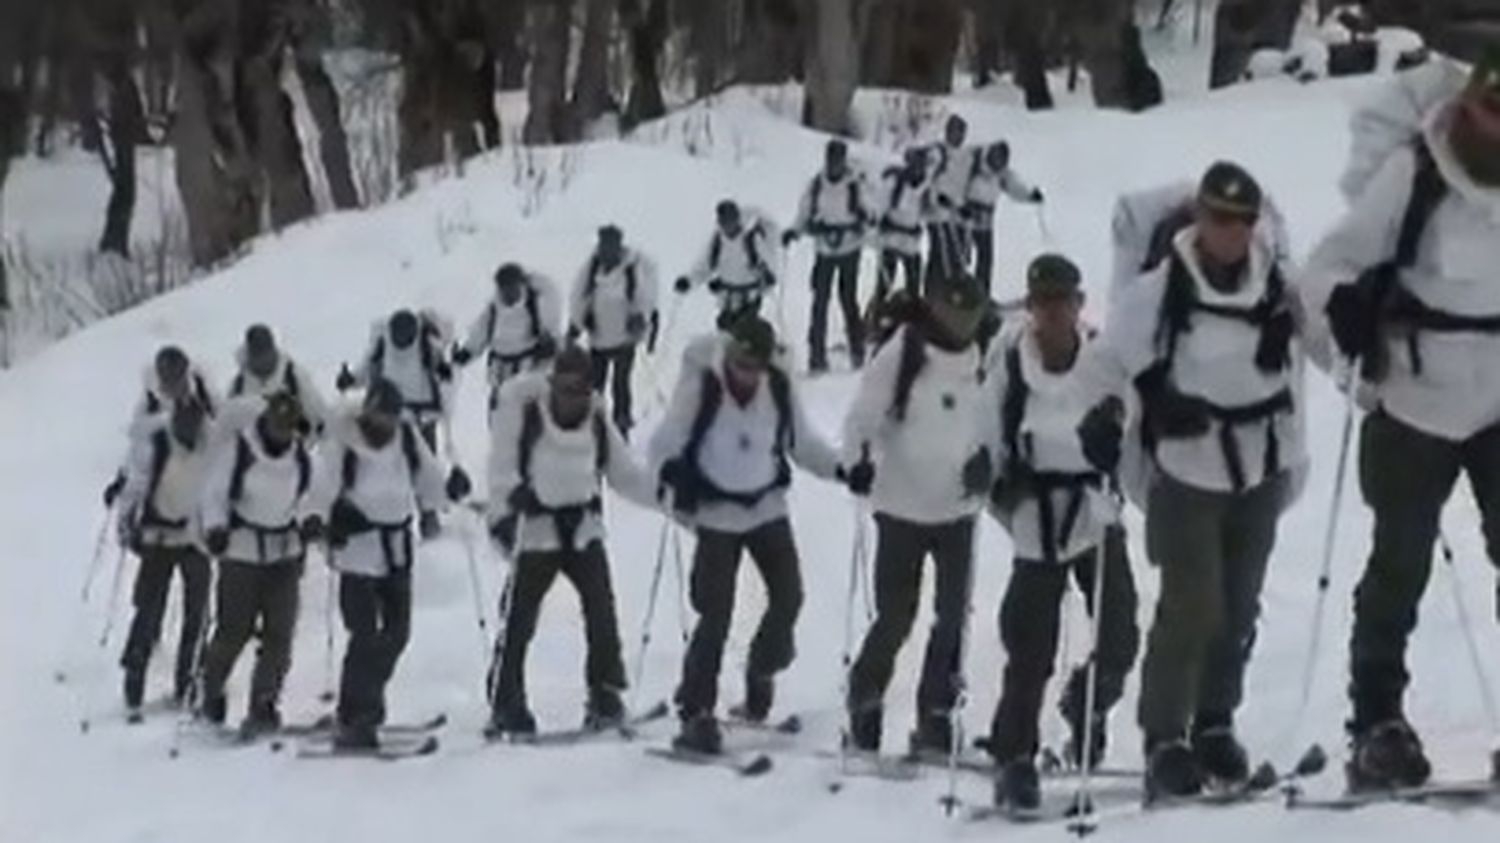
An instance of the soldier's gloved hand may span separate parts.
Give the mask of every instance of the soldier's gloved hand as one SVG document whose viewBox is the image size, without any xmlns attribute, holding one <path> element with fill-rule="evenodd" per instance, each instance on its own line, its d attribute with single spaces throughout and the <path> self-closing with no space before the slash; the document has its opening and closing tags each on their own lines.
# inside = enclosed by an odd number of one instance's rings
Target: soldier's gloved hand
<svg viewBox="0 0 1500 843">
<path fill-rule="evenodd" d="M 645 335 L 647 330 L 647 321 L 644 315 L 637 313 L 631 313 L 627 316 L 625 325 L 627 334 L 632 338 L 630 339 L 637 341 Z"/>
<path fill-rule="evenodd" d="M 107 509 L 112 508 L 125 486 L 126 480 L 123 472 L 119 472 L 115 476 L 106 486 L 102 493 L 102 499 Z"/>
<path fill-rule="evenodd" d="M 797 229 L 789 229 L 782 234 L 781 240 L 783 247 L 790 246 L 800 238 L 801 234 Z"/>
<path fill-rule="evenodd" d="M 717 295 L 725 291 L 726 287 L 725 283 L 720 279 L 713 279 L 708 282 L 707 287 L 710 293 Z"/>
<path fill-rule="evenodd" d="M 1357 281 L 1335 286 L 1325 307 L 1332 335 L 1341 353 L 1349 359 L 1361 359 L 1374 348 L 1378 340 L 1380 295 L 1374 274 L 1368 274 Z"/>
<path fill-rule="evenodd" d="M 566 342 L 569 344 L 575 344 L 582 335 L 583 331 L 577 324 L 568 326 L 566 334 Z"/>
<path fill-rule="evenodd" d="M 537 359 L 542 360 L 550 359 L 556 355 L 557 351 L 557 343 L 554 337 L 548 333 L 543 333 L 537 339 L 534 348 L 534 354 Z"/>
<path fill-rule="evenodd" d="M 686 276 L 679 276 L 674 283 L 674 291 L 680 294 L 685 294 L 689 292 L 691 288 L 691 280 Z"/>
<path fill-rule="evenodd" d="M 529 486 L 522 485 L 516 487 L 507 498 L 507 503 L 513 512 L 534 512 L 540 508 L 540 503 L 536 495 Z"/>
<path fill-rule="evenodd" d="M 356 383 L 356 379 L 349 367 L 345 362 L 341 367 L 336 377 L 335 384 L 337 391 L 341 392 L 345 392 L 352 388 Z"/>
<path fill-rule="evenodd" d="M 321 516 L 313 515 L 303 519 L 299 529 L 300 536 L 305 543 L 313 543 L 322 541 L 326 535 L 326 526 Z"/>
<path fill-rule="evenodd" d="M 1164 368 L 1155 366 L 1138 376 L 1135 383 L 1145 408 L 1146 417 L 1158 437 L 1166 439 L 1194 438 L 1208 434 L 1211 425 L 1208 403 L 1201 398 L 1187 395 L 1177 390 L 1170 382 Z"/>
<path fill-rule="evenodd" d="M 513 554 L 515 547 L 518 522 L 516 516 L 508 515 L 494 522 L 490 528 L 491 537 L 504 555 L 509 556 Z"/>
<path fill-rule="evenodd" d="M 1034 188 L 1029 197 L 1030 201 L 1035 204 L 1043 204 L 1045 201 L 1045 196 L 1040 188 Z"/>
<path fill-rule="evenodd" d="M 461 367 L 467 366 L 472 361 L 473 356 L 469 350 L 462 345 L 455 345 L 452 351 L 451 357 L 454 363 Z"/>
<path fill-rule="evenodd" d="M 965 496 L 970 497 L 989 493 L 994 481 L 994 467 L 988 448 L 981 448 L 965 462 L 962 471 L 962 482 Z"/>
<path fill-rule="evenodd" d="M 139 520 L 136 513 L 122 513 L 117 520 L 116 527 L 119 546 L 126 549 L 135 549 L 139 536 Z"/>
<path fill-rule="evenodd" d="M 209 530 L 205 536 L 205 546 L 211 556 L 220 558 L 227 551 L 229 543 L 229 534 L 227 529 L 223 527 L 216 527 Z"/>
<path fill-rule="evenodd" d="M 1097 470 L 1105 474 L 1113 474 L 1119 464 L 1122 454 L 1124 405 L 1118 397 L 1112 396 L 1102 401 L 1089 411 L 1078 425 L 1077 432 L 1083 453 L 1087 461 Z"/>
<path fill-rule="evenodd" d="M 452 366 L 447 361 L 439 361 L 434 366 L 434 371 L 440 381 L 445 382 L 452 382 L 454 374 Z"/>
<path fill-rule="evenodd" d="M 865 497 L 871 493 L 875 476 L 875 466 L 867 459 L 863 459 L 846 470 L 841 467 L 839 471 L 840 478 L 853 495 Z"/>
<path fill-rule="evenodd" d="M 467 498 L 472 491 L 472 484 L 469 477 L 462 467 L 454 466 L 451 470 L 446 483 L 446 493 L 450 501 L 457 503 Z"/>
</svg>

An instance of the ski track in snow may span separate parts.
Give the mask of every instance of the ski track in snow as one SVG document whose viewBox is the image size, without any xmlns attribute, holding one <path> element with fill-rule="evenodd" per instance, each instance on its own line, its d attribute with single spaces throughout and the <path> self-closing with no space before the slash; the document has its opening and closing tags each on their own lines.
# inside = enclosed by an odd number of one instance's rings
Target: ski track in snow
<svg viewBox="0 0 1500 843">
<path fill-rule="evenodd" d="M 126 564 L 108 652 L 98 648 L 115 556 L 107 550 L 86 609 L 78 599 L 101 517 L 97 494 L 118 463 L 142 368 L 159 342 L 181 342 L 226 381 L 245 324 L 268 321 L 294 356 L 327 380 L 365 346 L 371 320 L 399 305 L 434 306 L 465 323 L 487 298 L 494 265 L 513 258 L 569 284 L 602 222 L 615 221 L 660 263 L 665 282 L 689 266 L 707 234 L 715 201 L 729 194 L 789 222 L 801 189 L 820 161 L 822 138 L 771 117 L 752 95 L 733 92 L 670 120 L 710 113 L 720 148 L 703 158 L 644 143 L 604 142 L 581 149 L 572 183 L 532 218 L 523 218 L 507 152 L 471 164 L 464 179 L 441 181 L 400 202 L 364 213 L 332 215 L 260 242 L 248 258 L 212 278 L 77 334 L 0 377 L 0 841 L 12 841 L 477 841 L 524 833 L 527 840 L 882 840 L 1064 837 L 1062 827 L 1010 828 L 946 818 L 938 805 L 947 778 L 933 773 L 912 784 L 851 780 L 838 796 L 826 791 L 835 766 L 812 753 L 837 742 L 840 656 L 854 504 L 839 488 L 798 475 L 793 506 L 807 589 L 796 663 L 780 682 L 779 710 L 805 713 L 797 754 L 777 754 L 774 772 L 757 779 L 647 759 L 640 744 L 602 743 L 567 748 L 483 747 L 482 652 L 468 586 L 464 538 L 483 533 L 468 513 L 452 512 L 448 536 L 423 549 L 417 574 L 413 638 L 390 689 L 393 720 L 451 714 L 439 755 L 387 765 L 356 760 L 306 763 L 261 749 L 222 749 L 184 738 L 179 759 L 168 759 L 176 714 L 160 714 L 129 728 L 118 713 L 118 659 L 134 562 Z M 1273 81 L 1169 106 L 1145 116 L 1073 111 L 1036 115 L 959 97 L 948 104 L 971 120 L 973 137 L 1009 139 L 1016 168 L 1045 189 L 1051 242 L 1043 242 L 1033 210 L 1006 204 L 998 215 L 997 296 L 1016 293 L 1025 261 L 1044 248 L 1069 252 L 1086 272 L 1094 302 L 1105 301 L 1110 210 L 1119 191 L 1194 176 L 1219 156 L 1242 160 L 1284 207 L 1300 257 L 1343 207 L 1334 185 L 1347 148 L 1346 115 L 1371 82 L 1300 85 Z M 1324 377 L 1312 373 L 1310 435 L 1315 466 L 1303 499 L 1282 521 L 1240 730 L 1251 748 L 1285 765 L 1314 737 L 1334 758 L 1310 792 L 1339 791 L 1349 595 L 1366 549 L 1370 517 L 1349 485 L 1313 702 L 1301 733 L 1289 736 L 1310 628 L 1342 406 Z M 1291 814 L 1270 803 L 1226 811 L 1191 809 L 1106 824 L 1109 839 L 1259 841 L 1281 837 L 1327 840 L 1494 840 L 1500 824 L 1495 812 L 1444 813 L 1418 807 L 1378 807 L 1347 815 Z M 1491 744 L 1449 593 L 1448 572 L 1439 564 L 1411 651 L 1415 677 L 1409 707 L 1442 775 L 1469 777 L 1484 771 Z M 548 601 L 530 660 L 530 698 L 545 727 L 571 726 L 582 713 L 582 634 L 576 599 L 561 581 Z M 1003 665 L 994 618 L 1010 564 L 1002 530 L 985 521 L 967 667 L 972 693 L 965 719 L 971 733 L 987 727 Z M 611 500 L 611 553 L 628 665 L 633 666 L 661 518 Z M 284 714 L 296 720 L 321 710 L 326 575 L 316 554 L 310 561 Z M 1485 653 L 1500 651 L 1475 509 L 1465 487 L 1450 505 L 1446 522 Z M 679 607 L 670 558 L 639 703 L 669 697 L 681 660 Z M 477 479 L 486 461 L 481 365 L 466 373 L 456 423 L 459 451 Z M 737 701 L 750 627 L 764 602 L 749 565 L 743 568 L 741 606 L 723 676 L 723 704 Z M 903 654 L 888 700 L 887 745 L 904 746 L 926 617 Z M 785 335 L 803 357 L 810 248 L 795 248 L 783 280 Z M 834 435 L 853 389 L 852 377 L 839 373 L 807 385 L 814 419 Z M 1112 764 L 1140 765 L 1134 677 L 1112 720 Z M 709 326 L 712 304 L 701 294 L 684 304 L 658 364 L 665 392 L 690 326 Z M 1131 539 L 1146 628 L 1157 580 L 1140 551 L 1139 517 Z M 500 561 L 477 543 L 492 627 Z M 242 715 L 251 647 L 231 686 L 231 718 Z M 149 694 L 166 693 L 171 651 L 157 651 Z M 966 775 L 958 795 L 972 804 L 989 799 L 988 783 Z M 1070 653 L 1078 658 L 1084 635 L 1075 597 Z M 1063 731 L 1050 701 L 1043 734 L 1058 743 Z M 645 728 L 646 740 L 668 740 L 670 720 Z M 873 169 L 888 160 L 875 148 L 854 148 Z M 866 255 L 864 290 L 874 286 L 873 256 Z"/>
</svg>

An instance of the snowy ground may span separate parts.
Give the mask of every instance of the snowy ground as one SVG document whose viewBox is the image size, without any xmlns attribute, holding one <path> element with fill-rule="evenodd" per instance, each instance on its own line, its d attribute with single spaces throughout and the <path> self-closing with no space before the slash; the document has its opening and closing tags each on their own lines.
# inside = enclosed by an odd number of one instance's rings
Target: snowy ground
<svg viewBox="0 0 1500 843">
<path fill-rule="evenodd" d="M 490 840 L 521 833 L 529 840 L 966 839 L 1000 833 L 1059 839 L 1064 830 L 965 826 L 941 814 L 942 776 L 907 784 L 853 783 L 835 797 L 824 788 L 834 769 L 811 753 L 835 745 L 853 503 L 837 488 L 799 477 L 794 502 L 809 597 L 799 629 L 799 661 L 784 677 L 779 705 L 803 713 L 810 727 L 765 779 L 750 781 L 646 758 L 637 744 L 565 749 L 483 748 L 482 655 L 463 542 L 475 525 L 455 514 L 449 536 L 425 548 L 418 573 L 413 639 L 390 691 L 398 720 L 446 710 L 452 718 L 440 756 L 390 766 L 357 761 L 303 762 L 257 749 L 227 750 L 184 739 L 180 758 L 168 759 L 176 716 L 160 713 L 138 728 L 120 722 L 115 664 L 125 616 L 123 605 L 107 650 L 99 649 L 115 552 L 108 550 L 89 606 L 79 600 L 101 516 L 96 498 L 122 451 L 124 416 L 139 388 L 140 368 L 160 342 L 181 342 L 226 378 L 243 326 L 259 319 L 273 324 L 299 359 L 328 378 L 363 347 L 371 320 L 398 305 L 434 306 L 465 321 L 482 305 L 496 263 L 516 258 L 566 283 L 584 258 L 596 225 L 615 220 L 674 277 L 696 256 L 718 198 L 735 196 L 788 222 L 823 140 L 772 115 L 757 96 L 735 92 L 675 118 L 654 143 L 603 143 L 572 151 L 537 151 L 531 172 L 508 150 L 387 208 L 326 218 L 260 244 L 249 258 L 217 276 L 85 331 L 0 376 L 0 743 L 0 841 L 171 841 Z M 1006 208 L 999 217 L 999 295 L 1016 293 L 1024 260 L 1046 247 L 1077 257 L 1102 302 L 1110 205 L 1119 191 L 1195 174 L 1216 157 L 1237 157 L 1259 175 L 1287 212 L 1300 254 L 1341 210 L 1333 182 L 1344 155 L 1347 110 L 1369 82 L 1304 87 L 1275 81 L 1133 117 L 1073 110 L 1038 116 L 964 97 L 947 104 L 970 119 L 976 137 L 1009 139 L 1016 166 L 1048 191 L 1045 225 L 1030 209 Z M 1284 762 L 1314 738 L 1340 759 L 1347 604 L 1370 522 L 1353 495 L 1341 515 L 1339 553 L 1311 714 L 1292 735 L 1343 405 L 1320 377 L 1312 390 L 1313 473 L 1306 498 L 1283 520 L 1241 731 L 1255 751 Z M 1272 804 L 1228 811 L 1187 810 L 1104 826 L 1117 839 L 1259 841 L 1275 836 L 1326 840 L 1495 839 L 1497 815 L 1382 807 L 1347 816 L 1292 814 Z M 1491 745 L 1444 572 L 1439 570 L 1413 653 L 1416 677 L 1410 707 L 1443 776 L 1478 775 Z M 574 598 L 563 585 L 552 594 L 531 658 L 531 699 L 544 725 L 572 725 L 581 712 L 581 631 Z M 974 691 L 966 719 L 972 731 L 987 724 L 1002 663 L 993 618 L 1009 565 L 1004 535 L 986 525 L 967 668 Z M 661 518 L 618 503 L 610 508 L 617 593 L 632 667 Z M 292 717 L 314 713 L 324 681 L 325 574 L 315 558 L 305 581 L 303 614 L 284 709 Z M 1485 653 L 1500 652 L 1473 503 L 1464 494 L 1451 505 L 1448 528 Z M 638 700 L 649 703 L 669 696 L 681 653 L 676 585 L 669 573 Z M 472 470 L 485 459 L 481 386 L 471 373 L 459 406 L 458 447 Z M 898 747 L 910 720 L 913 670 L 924 634 L 922 620 L 889 696 L 887 739 Z M 781 319 L 799 351 L 805 333 L 807 249 L 791 257 Z M 724 676 L 725 700 L 736 700 L 749 626 L 763 598 L 751 575 Z M 854 383 L 837 375 L 807 387 L 817 421 L 833 433 Z M 1140 763 L 1132 692 L 1113 720 L 1115 762 Z M 694 297 L 670 320 L 669 351 L 710 320 L 710 303 Z M 486 611 L 492 614 L 501 563 L 481 546 Z M 657 371 L 642 372 L 642 401 L 653 407 L 651 383 L 667 384 L 676 364 L 664 353 Z M 1136 552 L 1146 623 L 1157 578 Z M 987 785 L 973 776 L 959 781 L 964 800 L 986 801 Z M 152 694 L 165 692 L 167 659 L 157 657 Z M 233 685 L 231 718 L 241 714 L 244 670 Z M 1341 778 L 1331 771 L 1312 788 L 1337 792 Z M 1048 707 L 1047 737 L 1058 741 L 1062 729 Z"/>
</svg>

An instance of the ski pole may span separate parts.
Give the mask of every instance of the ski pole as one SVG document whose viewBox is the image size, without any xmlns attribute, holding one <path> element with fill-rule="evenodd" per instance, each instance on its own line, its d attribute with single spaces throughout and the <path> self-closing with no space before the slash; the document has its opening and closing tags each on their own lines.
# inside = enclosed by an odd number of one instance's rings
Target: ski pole
<svg viewBox="0 0 1500 843">
<path fill-rule="evenodd" d="M 1481 698 L 1493 736 L 1500 739 L 1500 712 L 1480 652 L 1470 620 L 1468 609 L 1463 598 L 1463 590 L 1452 547 L 1445 534 L 1440 531 L 1438 540 L 1440 551 L 1449 574 L 1449 582 L 1456 613 L 1463 632 L 1466 646 L 1476 682 L 1479 687 Z"/>
<path fill-rule="evenodd" d="M 115 625 L 117 610 L 123 579 L 123 571 L 126 566 L 128 551 L 123 545 L 119 549 L 112 579 L 110 598 L 106 608 L 106 620 L 98 642 L 98 648 L 102 650 L 106 649 Z"/>
<path fill-rule="evenodd" d="M 644 677 L 647 653 L 651 642 L 653 622 L 658 600 L 659 589 L 663 575 L 667 545 L 671 524 L 671 519 L 663 515 L 663 521 L 659 536 L 656 555 L 642 628 L 635 666 L 633 673 L 631 708 L 632 712 L 638 704 Z"/>
<path fill-rule="evenodd" d="M 1073 805 L 1074 820 L 1068 827 L 1076 836 L 1083 837 L 1097 829 L 1097 823 L 1091 819 L 1093 812 L 1092 771 L 1099 759 L 1095 759 L 1093 744 L 1096 724 L 1095 709 L 1097 698 L 1099 652 L 1104 605 L 1108 551 L 1108 532 L 1095 548 L 1095 565 L 1092 594 L 1088 602 L 1090 625 L 1090 649 L 1085 682 L 1084 725 L 1079 757 L 1081 767 L 1079 782 Z M 1123 505 L 1118 492 L 1112 489 L 1110 495 L 1116 520 Z"/>
<path fill-rule="evenodd" d="M 678 595 L 679 621 L 682 641 L 685 647 L 690 639 L 690 629 L 686 601 L 686 595 L 690 588 L 685 571 L 682 553 L 681 538 L 681 529 L 672 529 L 672 539 L 675 571 L 678 584 Z"/>
<path fill-rule="evenodd" d="M 1329 515 L 1326 520 L 1313 621 L 1308 651 L 1301 679 L 1300 697 L 1295 716 L 1288 724 L 1288 732 L 1284 739 L 1289 746 L 1295 739 L 1304 720 L 1310 701 L 1320 647 L 1338 528 L 1345 486 L 1349 456 L 1352 448 L 1354 421 L 1356 413 L 1355 391 L 1357 384 L 1355 370 L 1351 363 L 1344 385 L 1346 400 Z"/>
<path fill-rule="evenodd" d="M 464 532 L 464 545 L 471 591 L 472 602 L 479 636 L 481 659 L 488 653 L 491 639 L 485 610 L 478 564 L 475 538 L 474 538 L 472 525 L 470 530 Z M 476 511 L 470 510 L 474 516 L 473 522 L 483 524 L 483 517 Z"/>
<path fill-rule="evenodd" d="M 319 700 L 324 703 L 332 703 L 336 697 L 334 689 L 334 661 L 335 637 L 334 618 L 338 584 L 337 577 L 329 566 L 325 564 L 324 576 L 326 581 L 323 617 L 324 627 L 323 680 Z"/>
<path fill-rule="evenodd" d="M 90 600 L 92 586 L 97 576 L 98 569 L 100 568 L 114 509 L 113 503 L 105 508 L 106 509 L 94 543 L 94 549 L 84 583 L 81 590 L 81 602 L 86 605 Z"/>
<path fill-rule="evenodd" d="M 69 633 L 59 655 L 58 666 L 54 672 L 54 681 L 60 684 L 66 684 L 70 678 L 70 663 L 78 648 L 78 638 L 85 634 L 82 629 L 87 626 L 87 611 L 92 591 L 92 585 L 97 578 L 97 573 L 102 564 L 105 547 L 108 538 L 113 505 L 106 507 L 102 522 L 96 536 L 93 552 L 81 591 L 78 614 L 69 629 Z"/>
<path fill-rule="evenodd" d="M 216 588 L 216 567 L 210 562 L 210 578 L 203 623 L 198 632 L 196 647 L 197 656 L 183 707 L 174 724 L 168 751 L 169 758 L 175 759 L 180 756 L 183 735 L 199 716 L 199 705 L 204 697 L 206 659 L 210 638 L 210 631 L 217 621 Z"/>
<path fill-rule="evenodd" d="M 1051 231 L 1046 219 L 1045 207 L 1043 203 L 1039 202 L 1035 204 L 1035 210 L 1039 231 L 1043 244 L 1050 247 L 1053 242 Z"/>
</svg>

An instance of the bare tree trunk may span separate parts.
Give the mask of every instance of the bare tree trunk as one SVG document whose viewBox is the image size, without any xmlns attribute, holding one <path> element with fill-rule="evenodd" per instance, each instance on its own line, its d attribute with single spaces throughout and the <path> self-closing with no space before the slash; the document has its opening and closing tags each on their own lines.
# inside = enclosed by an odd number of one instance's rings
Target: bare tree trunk
<svg viewBox="0 0 1500 843">
<path fill-rule="evenodd" d="M 688 22 L 688 50 L 693 69 L 694 95 L 699 98 L 707 97 L 717 91 L 722 81 L 728 43 L 726 24 L 726 0 L 698 0 L 689 5 Z"/>
<path fill-rule="evenodd" d="M 800 0 L 744 0 L 743 30 L 744 34 L 736 51 L 736 79 L 747 84 L 778 84 L 800 75 L 804 69 L 805 22 L 810 21 Z"/>
<path fill-rule="evenodd" d="M 1047 54 L 1044 46 L 1045 14 L 1038 0 L 1015 0 L 1010 5 L 1004 28 L 1006 46 L 1010 54 L 1016 83 L 1023 89 L 1026 107 L 1031 110 L 1048 110 L 1054 106 L 1047 76 Z"/>
<path fill-rule="evenodd" d="M 973 70 L 975 87 L 985 87 L 993 83 L 1000 73 L 1002 8 L 1000 4 L 989 0 L 970 0 L 974 24 L 974 63 Z"/>
<path fill-rule="evenodd" d="M 809 19 L 813 22 L 808 33 L 809 42 L 807 74 L 804 81 L 805 97 L 804 121 L 810 128 L 838 135 L 851 135 L 853 129 L 850 110 L 859 79 L 859 48 L 864 32 L 865 17 L 874 7 L 866 0 L 804 0 Z"/>
<path fill-rule="evenodd" d="M 25 127 L 27 112 L 22 91 L 8 85 L 8 76 L 0 76 L 0 198 L 3 194 L 11 159 L 23 152 L 25 144 Z M 8 288 L 7 272 L 4 257 L 0 255 L 0 315 L 11 308 Z M 9 73 L 8 63 L 0 62 L 0 72 Z"/>
<path fill-rule="evenodd" d="M 488 7 L 490 15 L 490 31 L 500 69 L 498 83 L 499 91 L 518 91 L 525 88 L 528 53 L 521 40 L 526 28 L 526 0 L 490 0 Z"/>
<path fill-rule="evenodd" d="M 415 171 L 445 162 L 449 141 L 459 160 L 499 144 L 500 125 L 494 110 L 494 55 L 487 42 L 489 27 L 474 0 L 403 0 L 400 52 L 404 74 L 403 94 L 397 110 L 402 145 L 398 154 L 398 169 L 404 184 L 409 187 Z"/>
<path fill-rule="evenodd" d="M 111 185 L 111 192 L 106 209 L 105 224 L 99 246 L 100 252 L 110 252 L 124 256 L 129 255 L 131 225 L 136 201 L 136 144 L 144 132 L 144 117 L 140 95 L 128 64 L 123 55 L 116 55 L 106 69 L 109 94 L 109 152 L 103 152 Z"/>
<path fill-rule="evenodd" d="M 531 13 L 529 41 L 534 45 L 533 63 L 528 91 L 528 115 L 523 130 L 523 141 L 528 144 L 545 144 L 565 142 L 572 137 L 567 112 L 567 66 L 570 48 L 572 0 L 538 0 Z"/>
<path fill-rule="evenodd" d="M 310 49 L 299 49 L 296 54 L 295 65 L 308 107 L 319 134 L 319 155 L 334 207 L 341 211 L 359 207 L 359 195 L 353 179 L 347 136 L 343 125 L 338 94 L 324 66 L 321 55 Z"/>
<path fill-rule="evenodd" d="M 586 0 L 586 16 L 573 90 L 570 120 L 578 138 L 584 128 L 604 113 L 609 101 L 608 52 L 610 36 L 614 28 L 615 0 Z"/>
<path fill-rule="evenodd" d="M 249 104 L 248 135 L 260 170 L 269 207 L 269 218 L 272 229 L 278 231 L 313 216 L 315 207 L 300 140 L 296 131 L 291 100 L 280 86 L 280 53 L 253 55 L 243 65 L 237 96 Z"/>
<path fill-rule="evenodd" d="M 668 0 L 620 0 L 620 15 L 629 33 L 630 59 L 632 78 L 623 123 L 628 128 L 665 115 L 666 109 L 661 87 L 661 53 L 669 29 Z"/>
<path fill-rule="evenodd" d="M 1286 49 L 1289 45 L 1302 4 L 1300 0 L 1221 0 L 1215 19 L 1214 47 L 1210 75 L 1210 88 L 1218 88 L 1241 81 L 1249 65 L 1250 58 L 1257 49 L 1265 48 Z"/>
<path fill-rule="evenodd" d="M 1100 107 L 1139 111 L 1159 104 L 1162 98 L 1160 80 L 1150 66 L 1140 42 L 1140 34 L 1134 23 L 1134 5 L 1132 0 L 1078 0 L 1070 11 L 1071 33 L 1076 40 L 1080 60 L 1090 76 L 1095 104 Z"/>
<path fill-rule="evenodd" d="M 208 57 L 187 49 L 179 53 L 177 74 L 177 108 L 171 136 L 176 165 L 176 179 L 186 214 L 192 255 L 195 266 L 208 267 L 228 257 L 258 232 L 260 202 L 255 180 L 236 127 L 222 118 L 226 109 L 232 114 L 232 101 L 220 83 L 229 62 L 221 60 L 215 66 Z"/>
</svg>

